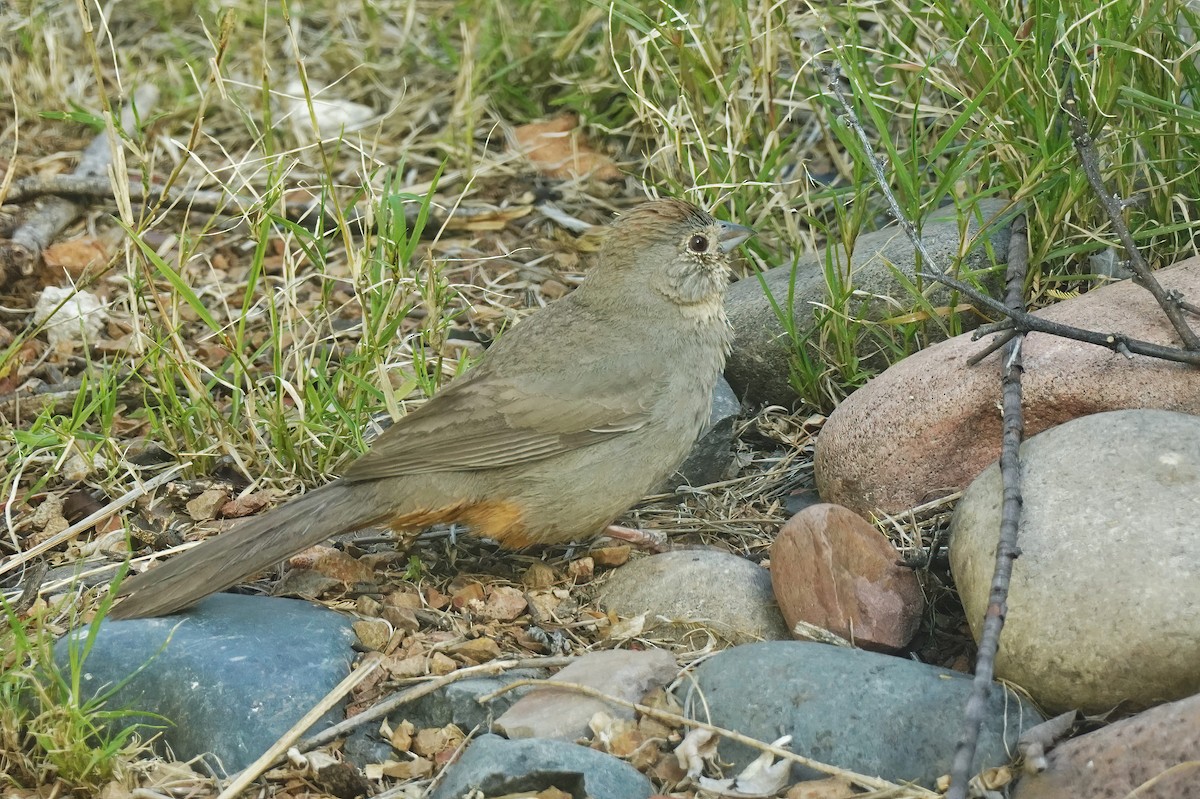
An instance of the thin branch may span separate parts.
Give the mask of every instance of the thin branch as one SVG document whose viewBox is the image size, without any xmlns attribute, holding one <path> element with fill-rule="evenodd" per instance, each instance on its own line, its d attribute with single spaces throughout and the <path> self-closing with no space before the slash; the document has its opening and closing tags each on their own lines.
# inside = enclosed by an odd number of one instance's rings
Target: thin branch
<svg viewBox="0 0 1200 799">
<path fill-rule="evenodd" d="M 1000 463 L 1003 486 L 1003 501 L 996 561 L 987 609 L 979 642 L 972 691 L 965 706 L 962 730 L 951 768 L 951 785 L 946 799 L 965 799 L 982 724 L 988 712 L 988 699 L 993 688 L 995 659 L 1007 609 L 1007 599 L 1014 560 L 1019 554 L 1017 540 L 1022 502 L 1020 487 L 1020 446 L 1023 435 L 1021 349 L 1025 335 L 1017 331 L 1005 346 L 1002 371 L 1003 411 L 1003 441 Z M 1028 261 L 1028 247 L 1025 216 L 1021 214 L 1013 222 L 1008 258 L 1006 304 L 1013 311 L 1024 312 L 1024 287 Z"/>
<path fill-rule="evenodd" d="M 1171 322 L 1185 348 L 1190 351 L 1200 351 L 1200 338 L 1188 325 L 1180 305 L 1182 298 L 1179 293 L 1166 291 L 1154 277 L 1152 271 L 1133 239 L 1122 213 L 1124 206 L 1122 198 L 1107 191 L 1100 170 L 1098 153 L 1094 142 L 1081 115 L 1072 80 L 1067 80 L 1063 108 L 1070 121 L 1073 140 L 1085 174 L 1129 256 L 1129 263 L 1136 276 L 1136 281 L 1150 292 Z"/>
<path fill-rule="evenodd" d="M 893 216 L 925 263 L 938 273 L 945 273 L 944 269 L 927 249 L 915 226 L 904 213 L 891 189 L 883 169 L 884 163 L 875 153 L 869 138 L 858 117 L 841 88 L 839 73 L 832 63 L 825 63 L 822 68 L 826 75 L 828 88 L 843 110 L 842 120 L 854 131 L 862 146 L 877 183 L 887 202 Z"/>
<path fill-rule="evenodd" d="M 1200 353 L 1129 338 L 1119 333 L 1101 333 L 1058 323 L 1021 311 L 1013 310 L 964 282 L 947 276 L 931 273 L 922 273 L 923 277 L 938 281 L 962 293 L 975 303 L 1008 317 L 1015 323 L 1016 328 L 1024 332 L 1039 332 L 1101 346 L 1125 354 L 1139 354 L 1170 361 L 1200 366 Z"/>
</svg>

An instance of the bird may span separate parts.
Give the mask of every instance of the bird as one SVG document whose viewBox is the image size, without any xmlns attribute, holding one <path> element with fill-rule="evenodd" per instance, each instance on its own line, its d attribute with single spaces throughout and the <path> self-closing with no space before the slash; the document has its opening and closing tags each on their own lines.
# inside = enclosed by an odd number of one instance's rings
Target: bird
<svg viewBox="0 0 1200 799">
<path fill-rule="evenodd" d="M 680 465 L 708 420 L 712 392 L 728 355 L 733 335 L 722 302 L 732 275 L 732 251 L 755 232 L 748 227 L 719 220 L 687 201 L 665 198 L 645 202 L 618 216 L 605 231 L 597 263 L 575 290 L 532 314 L 500 336 L 478 362 L 384 432 L 339 478 L 287 501 L 121 582 L 110 618 L 125 619 L 174 614 L 332 536 L 378 525 L 404 532 L 455 522 L 509 550 L 574 541 L 606 534 L 634 538 L 639 532 L 612 524 Z"/>
</svg>

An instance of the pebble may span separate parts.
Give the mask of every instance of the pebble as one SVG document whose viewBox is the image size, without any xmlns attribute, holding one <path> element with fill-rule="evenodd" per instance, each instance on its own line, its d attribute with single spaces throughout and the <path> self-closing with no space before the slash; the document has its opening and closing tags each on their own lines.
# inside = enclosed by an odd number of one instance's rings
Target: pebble
<svg viewBox="0 0 1200 799">
<path fill-rule="evenodd" d="M 645 636 L 675 641 L 691 641 L 702 647 L 711 634 L 721 641 L 734 643 L 754 640 L 791 638 L 773 597 L 770 574 L 765 568 L 739 557 L 719 550 L 696 549 L 671 551 L 634 560 L 612 571 L 596 593 L 600 606 L 627 618 L 645 615 Z"/>
<path fill-rule="evenodd" d="M 776 599 L 790 630 L 800 621 L 815 625 L 865 648 L 880 651 L 897 651 L 910 641 L 918 629 L 924 609 L 924 597 L 914 570 L 898 564 L 901 556 L 886 537 L 872 525 L 846 508 L 830 504 L 817 504 L 800 511 L 785 524 L 771 547 L 771 576 Z"/>
</svg>

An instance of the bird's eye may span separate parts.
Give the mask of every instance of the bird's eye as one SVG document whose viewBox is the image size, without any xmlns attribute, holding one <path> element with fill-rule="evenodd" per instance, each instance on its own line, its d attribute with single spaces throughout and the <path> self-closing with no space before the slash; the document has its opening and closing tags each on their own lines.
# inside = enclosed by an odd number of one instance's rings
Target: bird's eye
<svg viewBox="0 0 1200 799">
<path fill-rule="evenodd" d="M 692 251 L 698 253 L 704 252 L 708 250 L 709 244 L 707 237 L 698 234 L 693 236 L 689 239 L 688 248 Z"/>
</svg>

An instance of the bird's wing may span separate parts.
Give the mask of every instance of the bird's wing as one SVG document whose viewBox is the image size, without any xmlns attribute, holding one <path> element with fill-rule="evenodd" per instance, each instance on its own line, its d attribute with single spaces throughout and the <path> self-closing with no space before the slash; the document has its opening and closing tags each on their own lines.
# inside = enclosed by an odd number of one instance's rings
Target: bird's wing
<svg viewBox="0 0 1200 799">
<path fill-rule="evenodd" d="M 423 473 L 494 469 L 545 459 L 639 429 L 646 424 L 662 383 L 648 375 L 631 375 L 613 387 L 612 375 L 581 373 L 571 380 L 551 379 L 535 374 L 499 375 L 480 369 L 478 374 L 469 373 L 443 389 L 424 406 L 397 422 L 374 443 L 370 451 L 351 465 L 343 477 L 352 482 Z"/>
</svg>

